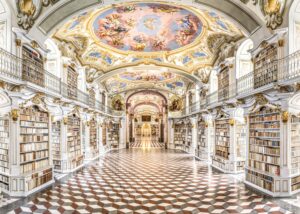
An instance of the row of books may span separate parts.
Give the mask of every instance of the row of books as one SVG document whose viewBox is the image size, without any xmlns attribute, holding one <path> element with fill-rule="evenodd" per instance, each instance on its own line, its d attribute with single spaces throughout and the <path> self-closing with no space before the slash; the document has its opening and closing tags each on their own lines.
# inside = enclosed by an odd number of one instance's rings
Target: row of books
<svg viewBox="0 0 300 214">
<path fill-rule="evenodd" d="M 20 151 L 21 153 L 28 152 L 32 152 L 42 150 L 48 150 L 49 148 L 49 143 L 47 142 L 43 142 L 45 143 L 32 143 L 20 144 Z"/>
<path fill-rule="evenodd" d="M 22 127 L 27 127 L 42 128 L 48 128 L 48 123 L 42 122 L 25 121 L 24 121 L 20 121 L 21 128 Z"/>
<path fill-rule="evenodd" d="M 265 140 L 254 138 L 250 138 L 250 142 L 249 140 L 250 145 L 254 144 L 257 145 L 269 147 L 279 147 L 280 145 L 280 141 L 269 140 Z"/>
<path fill-rule="evenodd" d="M 44 160 L 37 161 L 32 163 L 21 164 L 21 173 L 28 173 L 45 167 L 49 166 L 49 161 L 48 159 L 44 159 Z"/>
<path fill-rule="evenodd" d="M 23 134 L 48 134 L 49 132 L 49 130 L 48 129 L 44 129 L 28 128 L 23 128 L 22 126 L 20 133 Z"/>
<path fill-rule="evenodd" d="M 250 145 L 250 152 L 260 153 L 268 155 L 268 154 L 271 155 L 280 155 L 280 148 L 272 148 L 261 146 L 254 145 Z"/>
<path fill-rule="evenodd" d="M 24 135 L 20 136 L 20 143 L 39 143 L 48 142 L 49 140 L 49 136 L 47 135 Z"/>
<path fill-rule="evenodd" d="M 279 176 L 280 174 L 280 167 L 278 166 L 269 164 L 256 161 L 250 160 L 248 160 L 249 167 L 262 171 L 267 172 L 274 175 Z"/>
<path fill-rule="evenodd" d="M 260 123 L 250 124 L 250 129 L 279 129 L 280 127 L 280 123 L 279 121 L 277 122 L 272 122 Z"/>
<path fill-rule="evenodd" d="M 274 115 L 270 115 L 264 116 L 265 115 L 260 116 L 250 117 L 250 123 L 261 122 L 269 122 L 271 123 L 276 122 L 280 120 L 280 115 L 278 114 L 272 114 Z"/>
<path fill-rule="evenodd" d="M 249 155 L 249 159 L 250 159 L 262 162 L 273 164 L 279 165 L 280 163 L 280 157 L 276 156 L 271 156 L 262 154 L 254 153 L 250 153 Z"/>
<path fill-rule="evenodd" d="M 28 190 L 31 190 L 48 182 L 52 180 L 53 176 L 52 169 L 48 169 L 50 170 L 45 170 L 41 176 L 39 173 L 33 174 L 31 180 L 30 180 L 27 182 L 28 186 Z"/>
<path fill-rule="evenodd" d="M 280 136 L 280 132 L 276 132 L 262 131 L 250 131 L 250 137 L 260 137 L 275 138 L 279 138 Z"/>
<path fill-rule="evenodd" d="M 247 170 L 246 173 L 246 180 L 262 188 L 270 191 L 274 191 L 274 189 L 273 178 L 269 176 L 262 174 L 249 170 Z"/>
<path fill-rule="evenodd" d="M 33 152 L 22 154 L 20 154 L 20 159 L 21 163 L 24 162 L 33 161 L 38 159 L 47 158 L 48 158 L 49 154 L 48 151 L 39 151 L 37 152 Z"/>
<path fill-rule="evenodd" d="M 48 123 L 49 121 L 47 116 L 48 114 L 46 113 L 41 115 L 40 114 L 34 115 L 28 115 L 22 114 L 20 115 L 20 119 L 21 123 L 23 121 L 32 121 L 41 122 Z"/>
</svg>

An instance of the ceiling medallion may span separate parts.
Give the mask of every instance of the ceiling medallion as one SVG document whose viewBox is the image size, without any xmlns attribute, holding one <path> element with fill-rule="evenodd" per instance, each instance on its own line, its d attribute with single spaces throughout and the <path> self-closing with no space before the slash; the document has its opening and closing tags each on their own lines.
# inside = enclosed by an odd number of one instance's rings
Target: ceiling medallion
<svg viewBox="0 0 300 214">
<path fill-rule="evenodd" d="M 94 39 L 100 46 L 118 53 L 126 55 L 131 53 L 135 54 L 148 55 L 167 53 L 172 54 L 194 46 L 200 43 L 201 38 L 206 28 L 203 19 L 197 11 L 193 11 L 182 6 L 173 6 L 161 3 L 132 3 L 134 4 L 119 5 L 103 9 L 97 12 L 91 19 L 89 25 L 89 30 Z"/>
</svg>

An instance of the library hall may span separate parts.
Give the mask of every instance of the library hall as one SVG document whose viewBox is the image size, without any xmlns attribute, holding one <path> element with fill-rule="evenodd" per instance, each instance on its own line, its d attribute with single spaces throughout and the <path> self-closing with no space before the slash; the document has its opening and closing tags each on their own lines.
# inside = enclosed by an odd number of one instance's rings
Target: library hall
<svg viewBox="0 0 300 214">
<path fill-rule="evenodd" d="M 300 0 L 0 0 L 0 214 L 236 214 L 300 214 Z"/>
</svg>

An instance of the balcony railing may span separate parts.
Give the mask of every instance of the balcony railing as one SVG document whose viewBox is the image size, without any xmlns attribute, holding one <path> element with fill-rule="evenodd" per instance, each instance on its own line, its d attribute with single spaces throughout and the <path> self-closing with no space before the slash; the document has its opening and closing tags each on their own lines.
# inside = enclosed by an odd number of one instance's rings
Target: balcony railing
<svg viewBox="0 0 300 214">
<path fill-rule="evenodd" d="M 78 89 L 70 88 L 68 85 L 61 81 L 61 79 L 50 73 L 28 60 L 23 60 L 12 54 L 0 48 L 0 78 L 1 80 L 17 84 L 21 84 L 26 82 L 38 87 L 42 87 L 48 93 L 53 93 L 61 96 L 65 98 L 79 102 L 88 106 L 93 107 L 98 110 L 106 114 L 117 116 L 122 116 L 123 112 L 116 111 L 107 106 L 104 105 L 97 100 L 93 98 L 89 99 L 89 94 L 82 91 Z"/>
<path fill-rule="evenodd" d="M 218 101 L 218 91 L 216 91 L 212 93 L 207 95 L 207 102 L 206 100 L 207 105 L 211 105 L 217 103 Z"/>
<path fill-rule="evenodd" d="M 300 77 L 300 51 L 298 51 L 278 61 L 278 81 L 281 82 L 285 82 L 283 81 L 289 82 L 295 80 L 297 81 Z"/>
<path fill-rule="evenodd" d="M 238 79 L 237 80 L 237 95 L 239 95 L 251 92 L 254 88 L 254 77 L 253 72 L 251 72 L 243 76 Z"/>
</svg>

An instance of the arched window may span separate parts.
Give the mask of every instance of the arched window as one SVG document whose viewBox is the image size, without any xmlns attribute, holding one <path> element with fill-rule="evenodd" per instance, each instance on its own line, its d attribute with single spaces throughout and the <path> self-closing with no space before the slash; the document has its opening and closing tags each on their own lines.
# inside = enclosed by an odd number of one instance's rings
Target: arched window
<svg viewBox="0 0 300 214">
<path fill-rule="evenodd" d="M 209 91 L 211 95 L 212 93 L 217 91 L 218 89 L 218 78 L 216 70 L 212 70 L 210 77 L 209 84 Z"/>
<path fill-rule="evenodd" d="M 295 52 L 296 51 L 300 50 L 300 0 L 294 0 L 294 1 L 291 7 L 290 6 L 289 19 L 289 52 L 290 54 Z"/>
<path fill-rule="evenodd" d="M 46 46 L 48 51 L 49 51 L 47 54 L 47 62 L 45 66 L 46 70 L 51 73 L 60 78 L 61 76 L 62 68 L 61 57 L 61 53 L 56 45 L 53 40 L 49 39 L 47 39 L 45 43 Z"/>
<path fill-rule="evenodd" d="M 247 39 L 242 43 L 238 49 L 236 56 L 236 77 L 237 79 L 253 71 L 253 63 L 251 59 L 251 53 L 248 51 L 251 50 L 253 47 L 253 43 L 251 39 Z"/>
<path fill-rule="evenodd" d="M 0 48 L 7 50 L 7 51 L 11 52 L 12 47 L 11 46 L 12 37 L 11 26 L 11 13 L 10 9 L 5 0 L 0 0 Z"/>
</svg>

